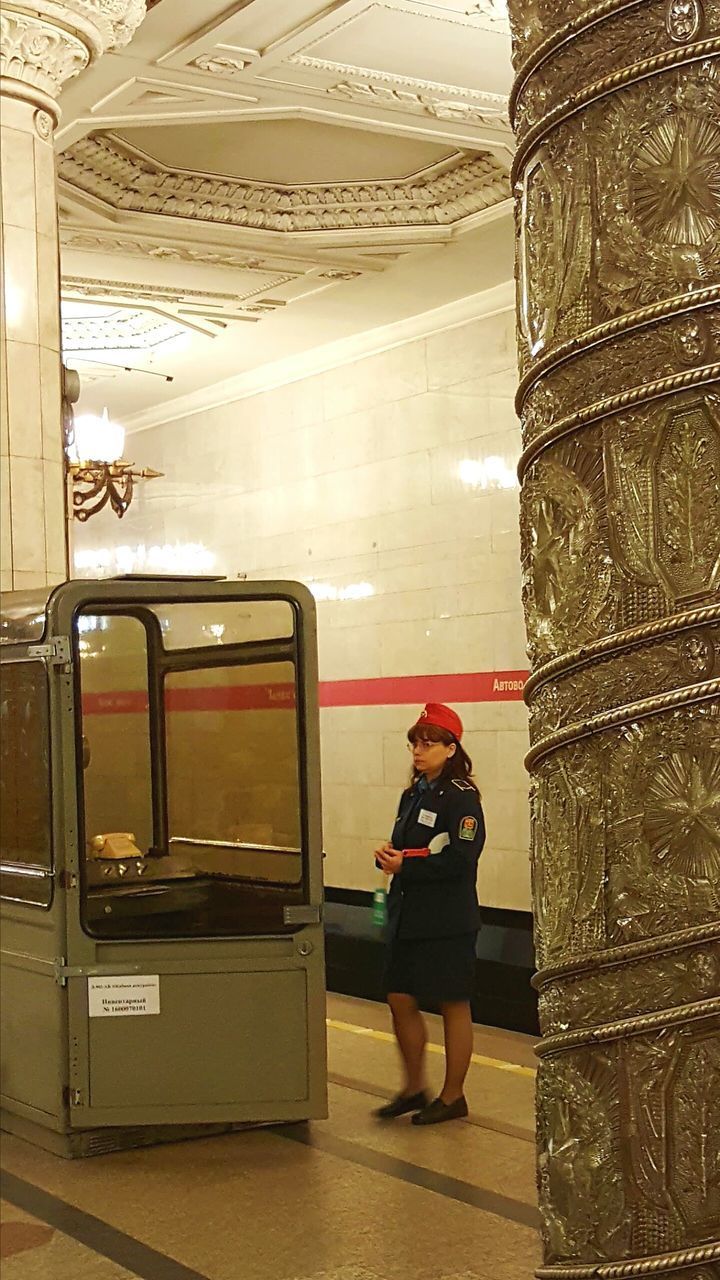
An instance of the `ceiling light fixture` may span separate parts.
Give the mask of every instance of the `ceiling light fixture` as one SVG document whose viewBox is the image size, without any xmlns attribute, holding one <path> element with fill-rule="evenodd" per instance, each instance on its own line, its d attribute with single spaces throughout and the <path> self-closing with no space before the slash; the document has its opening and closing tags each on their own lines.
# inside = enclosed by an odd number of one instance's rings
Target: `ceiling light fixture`
<svg viewBox="0 0 720 1280">
<path fill-rule="evenodd" d="M 135 469 L 133 464 L 122 460 L 125 432 L 121 425 L 110 421 L 106 407 L 101 416 L 83 415 L 75 419 L 72 408 L 79 396 L 79 379 L 75 371 L 63 369 L 63 415 L 67 474 L 70 478 L 72 495 L 72 512 L 75 518 L 83 523 L 109 505 L 118 518 L 122 518 L 128 509 L 133 497 L 135 481 L 161 477 L 162 473 L 151 468 Z"/>
</svg>

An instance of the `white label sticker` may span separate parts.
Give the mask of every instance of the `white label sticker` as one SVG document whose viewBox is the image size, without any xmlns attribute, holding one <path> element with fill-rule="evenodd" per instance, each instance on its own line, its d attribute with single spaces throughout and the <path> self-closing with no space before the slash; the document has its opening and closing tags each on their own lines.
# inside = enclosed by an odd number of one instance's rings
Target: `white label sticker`
<svg viewBox="0 0 720 1280">
<path fill-rule="evenodd" d="M 159 1014 L 160 1008 L 159 975 L 154 975 L 141 976 L 88 977 L 88 990 L 89 1017 L 97 1017 L 138 1016 Z"/>
<path fill-rule="evenodd" d="M 419 814 L 418 821 L 419 823 L 430 827 L 434 827 L 437 819 L 437 813 L 421 809 Z"/>
</svg>

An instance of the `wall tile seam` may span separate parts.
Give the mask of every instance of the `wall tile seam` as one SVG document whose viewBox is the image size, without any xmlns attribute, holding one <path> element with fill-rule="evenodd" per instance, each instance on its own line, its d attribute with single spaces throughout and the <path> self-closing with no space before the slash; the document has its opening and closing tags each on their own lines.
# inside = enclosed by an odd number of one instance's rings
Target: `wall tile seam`
<svg viewBox="0 0 720 1280">
<path fill-rule="evenodd" d="M 301 422 L 287 421 L 287 409 L 282 405 L 283 426 L 269 432 L 266 417 L 272 417 L 273 409 L 259 416 L 246 415 L 239 426 L 233 419 L 233 441 L 239 449 L 246 449 L 248 444 L 263 445 L 270 440 L 292 440 L 317 447 L 333 442 L 339 430 L 365 430 L 377 435 L 380 426 L 394 433 L 407 427 L 425 407 L 430 415 L 444 417 L 456 412 L 455 421 L 461 421 L 459 405 L 477 422 L 478 408 L 486 412 L 499 404 L 509 411 L 508 418 L 490 432 L 474 429 L 478 436 L 503 433 L 520 429 L 520 422 L 510 395 L 486 392 L 479 388 L 461 394 L 454 394 L 451 387 L 419 391 L 404 388 L 404 393 L 389 401 L 381 392 L 378 400 L 334 413 L 328 421 L 320 413 Z M 209 426 L 201 413 L 194 413 L 183 419 L 183 443 L 191 446 L 200 435 L 208 436 L 208 457 L 218 457 L 223 448 L 217 433 L 227 426 L 228 408 L 246 401 L 234 401 L 214 414 Z M 172 423 L 148 429 L 162 437 L 165 429 L 174 427 Z M 397 412 L 407 411 L 406 421 L 398 421 Z M 388 403 L 392 403 L 392 414 L 382 418 L 387 411 Z M 486 379 L 473 379 L 482 385 Z M 446 403 L 449 398 L 451 402 L 450 412 Z M 176 438 L 176 452 L 180 442 Z"/>
<path fill-rule="evenodd" d="M 19 530 L 22 526 L 23 538 L 13 537 L 13 572 L 40 575 L 47 574 L 47 562 L 44 537 L 42 543 L 43 553 L 33 561 L 39 540 L 33 537 L 29 561 L 19 562 L 20 547 L 24 556 L 28 548 L 22 544 L 28 541 L 29 516 L 35 513 L 38 507 L 42 507 L 43 533 L 44 535 L 44 482 L 42 458 L 37 457 L 27 458 L 10 454 L 9 461 L 11 492 L 11 513 L 12 529 Z M 15 501 L 15 492 L 21 491 L 25 500 L 30 485 L 30 496 L 35 498 L 35 506 L 24 501 L 18 512 L 18 507 Z M 13 475 L 18 482 L 13 485 Z"/>
<path fill-rule="evenodd" d="M 500 315 L 515 315 L 514 282 L 509 280 L 485 292 L 510 291 L 512 298 L 475 316 L 467 316 L 440 326 L 425 334 L 420 333 L 383 343 L 356 357 L 334 359 L 329 355 L 330 364 L 323 368 L 313 368 L 308 372 L 294 371 L 286 376 L 278 374 L 279 380 L 249 388 L 246 392 L 228 391 L 222 398 L 200 406 L 182 409 L 180 405 L 184 400 L 187 407 L 187 397 L 180 397 L 165 404 L 162 411 L 169 415 L 158 420 L 139 421 L 134 425 L 132 416 L 126 420 L 126 429 L 129 435 L 168 426 L 174 426 L 180 421 L 230 405 L 320 377 L 333 370 L 344 369 L 378 355 L 466 326 L 491 320 Z M 417 323 L 443 307 L 381 326 L 387 330 L 412 322 Z M 377 330 L 368 330 L 360 335 L 355 335 L 351 341 L 371 335 Z M 464 298 L 444 305 L 450 308 L 468 301 Z M 135 416 L 136 421 L 149 415 L 144 411 Z M 511 364 L 498 372 L 516 369 L 516 365 Z M 307 353 L 287 358 L 296 361 Z M 476 300 L 484 295 L 472 295 Z M 325 348 L 331 347 L 333 343 L 326 343 Z M 216 389 L 223 383 L 215 383 Z M 429 386 L 428 391 L 435 389 Z"/>
<path fill-rule="evenodd" d="M 39 202 L 36 196 L 36 204 L 38 212 L 38 225 L 42 226 L 44 224 L 52 228 L 44 234 L 51 234 L 53 228 L 57 238 L 58 261 L 59 255 L 58 209 L 54 184 L 51 190 L 43 186 L 39 165 L 39 160 L 43 154 L 43 149 L 51 152 L 53 160 L 53 174 L 54 172 L 54 157 L 53 140 L 45 141 L 39 137 L 35 129 L 33 139 L 33 163 L 35 179 L 35 189 L 40 197 Z M 40 216 L 43 211 L 47 215 L 49 206 L 48 201 L 48 195 L 52 195 L 52 213 L 49 219 Z"/>
<path fill-rule="evenodd" d="M 336 520 L 319 527 L 316 522 L 312 524 L 300 525 L 294 524 L 291 530 L 283 530 L 272 533 L 265 536 L 287 538 L 317 533 L 320 527 L 326 537 L 329 531 L 343 529 L 350 525 L 354 530 L 364 523 L 377 527 L 378 515 L 399 518 L 409 512 L 417 512 L 417 503 L 410 506 L 370 513 L 352 521 L 340 521 Z M 433 545 L 435 540 L 430 533 L 427 543 L 402 543 L 386 550 L 404 550 L 419 546 Z M 456 510 L 458 505 L 446 502 L 430 503 L 436 511 L 445 506 Z M 237 500 L 229 497 L 221 499 L 214 499 L 214 504 L 217 509 L 223 502 L 233 502 Z M 486 546 L 489 535 L 479 534 L 473 535 Z M 257 491 L 267 495 L 275 495 L 276 489 Z M 206 499 L 194 504 L 201 507 L 206 505 Z M 375 551 L 380 549 L 372 546 L 369 551 Z"/>
<path fill-rule="evenodd" d="M 432 613 L 414 613 L 399 617 L 377 618 L 370 622 L 361 621 L 360 625 L 371 627 L 384 627 L 388 625 L 394 626 L 412 623 L 427 624 L 442 622 L 456 622 L 466 619 L 506 617 L 509 612 L 506 601 L 498 601 L 494 603 L 489 602 L 486 607 L 451 611 L 437 609 Z M 355 630 L 358 624 L 358 619 L 329 619 L 327 623 L 331 633 Z M 518 613 L 511 615 L 522 622 L 523 615 L 520 602 L 518 602 Z"/>
<path fill-rule="evenodd" d="M 8 530 L 9 534 L 8 547 L 10 558 L 9 570 L 3 565 L 3 571 L 6 577 L 10 578 L 10 589 L 14 589 L 15 583 L 15 560 L 14 531 L 15 525 L 12 517 L 14 508 L 13 501 L 13 469 L 11 463 L 11 456 L 9 453 L 6 466 L 7 476 L 7 488 L 9 515 Z"/>
<path fill-rule="evenodd" d="M 345 406 L 338 410 L 329 412 L 324 409 L 321 425 L 329 425 L 345 417 L 381 409 L 383 405 L 396 404 L 406 399 L 427 395 L 429 390 L 425 387 L 408 392 L 406 388 L 402 389 L 399 394 L 394 394 L 388 389 L 383 395 L 382 399 L 373 400 L 355 409 L 349 409 Z"/>
<path fill-rule="evenodd" d="M 336 468 L 318 472 L 314 471 L 304 475 L 280 481 L 284 490 L 297 491 L 303 486 L 307 487 L 329 476 L 344 474 L 366 478 L 371 470 L 410 460 L 419 460 L 430 461 L 433 451 L 426 446 L 412 451 L 375 459 L 355 465 Z M 214 500 L 221 502 L 233 502 L 242 501 L 252 497 L 258 499 L 277 492 L 278 483 L 276 479 L 273 483 L 263 483 L 261 487 L 244 489 L 238 492 L 213 495 Z M 199 498 L 195 505 L 201 505 L 203 499 Z M 189 483 L 181 479 L 175 483 Z M 437 446 L 438 451 L 448 446 Z"/>
<path fill-rule="evenodd" d="M 410 452 L 404 450 L 399 442 L 391 451 L 378 451 L 368 459 L 357 463 L 343 458 L 321 470 L 309 470 L 288 482 L 297 485 L 320 479 L 327 476 L 335 476 L 358 471 L 365 468 L 403 460 L 424 453 L 429 455 L 431 463 L 441 460 L 443 453 L 450 451 L 460 452 L 463 446 L 477 445 L 490 438 L 507 436 L 517 443 L 513 429 L 509 427 L 500 431 L 493 429 L 481 434 L 476 431 L 462 438 L 414 449 Z M 255 494 L 266 493 L 277 488 L 277 483 L 270 485 L 262 482 L 256 488 L 251 483 L 234 494 L 220 495 L 220 500 L 230 500 Z M 499 496 L 495 491 L 482 490 L 471 496 L 492 498 Z M 282 448 L 283 436 L 276 437 L 278 450 Z M 519 458 L 521 449 L 515 446 L 511 452 Z M 175 483 L 189 483 L 189 478 L 183 482 L 182 477 Z M 217 460 L 223 456 L 218 452 Z"/>
<path fill-rule="evenodd" d="M 433 409 L 441 408 L 435 401 L 447 398 L 468 407 L 480 400 L 484 407 L 492 403 L 499 402 L 511 410 L 512 428 L 508 425 L 500 430 L 520 429 L 520 420 L 515 411 L 512 393 L 496 394 L 491 392 L 454 393 L 454 388 L 466 386 L 468 378 L 459 382 L 442 385 L 422 391 L 413 391 L 392 401 L 396 407 L 406 403 L 411 410 L 415 408 L 415 402 L 426 403 Z M 193 432 L 206 428 L 208 432 L 215 432 L 223 426 L 222 411 L 230 406 L 246 401 L 239 399 L 212 409 L 200 410 L 184 418 L 186 439 L 192 438 Z M 262 436 L 263 441 L 289 439 L 302 435 L 321 433 L 329 425 L 320 412 L 307 420 Z M 381 401 L 332 417 L 330 423 L 337 425 L 338 416 L 345 418 L 351 425 L 353 420 L 374 417 L 383 410 L 386 402 Z M 243 438 L 261 428 L 247 417 L 241 427 Z M 147 428 L 147 432 L 162 433 L 165 427 L 173 427 L 173 423 L 169 422 L 164 424 Z M 482 383 L 493 377 L 492 372 L 469 380 Z M 261 400 L 261 396 L 248 396 L 246 400 Z M 517 366 L 507 371 L 517 377 Z M 476 432 L 483 437 L 489 432 Z M 494 434 L 501 434 L 495 429 Z"/>
</svg>

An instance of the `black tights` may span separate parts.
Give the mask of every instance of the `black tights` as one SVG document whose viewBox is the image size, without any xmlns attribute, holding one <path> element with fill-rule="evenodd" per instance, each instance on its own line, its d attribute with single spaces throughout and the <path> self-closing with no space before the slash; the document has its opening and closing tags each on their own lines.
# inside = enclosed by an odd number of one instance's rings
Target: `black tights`
<svg viewBox="0 0 720 1280">
<path fill-rule="evenodd" d="M 390 992 L 387 997 L 392 1016 L 394 1029 L 403 1063 L 405 1078 L 403 1093 L 410 1096 L 426 1088 L 425 1067 L 425 1048 L 427 1041 L 425 1022 L 414 997 L 404 993 Z M 444 1084 L 440 1095 L 444 1102 L 449 1103 L 462 1096 L 473 1048 L 473 1034 L 470 1004 L 467 1000 L 440 1004 L 440 1011 L 443 1019 L 446 1063 Z"/>
</svg>

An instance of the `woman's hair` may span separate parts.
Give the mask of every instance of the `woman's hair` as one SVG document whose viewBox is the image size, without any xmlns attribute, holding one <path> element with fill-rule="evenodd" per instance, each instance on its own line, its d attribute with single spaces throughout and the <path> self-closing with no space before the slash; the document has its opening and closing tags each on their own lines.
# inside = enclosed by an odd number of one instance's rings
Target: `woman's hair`
<svg viewBox="0 0 720 1280">
<path fill-rule="evenodd" d="M 469 782 L 479 795 L 479 790 L 472 776 L 473 765 L 471 759 L 458 740 L 449 732 L 434 725 L 415 725 L 408 731 L 407 738 L 411 745 L 418 738 L 433 742 L 441 742 L 448 746 L 454 744 L 456 749 L 454 755 L 448 758 L 440 776 L 447 779 L 458 779 Z M 415 783 L 420 775 L 413 769 L 411 773 L 411 781 Z"/>
</svg>

